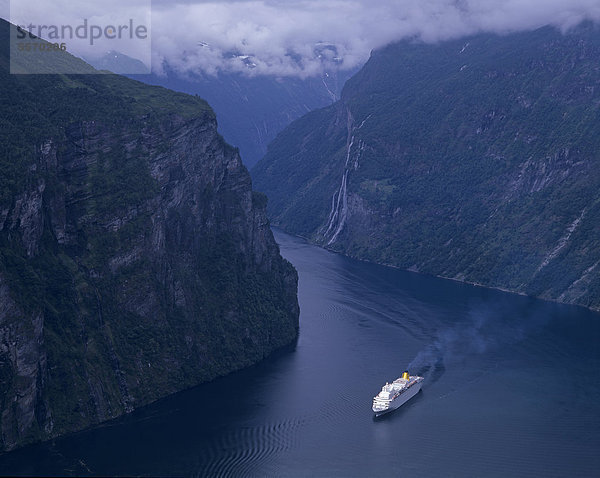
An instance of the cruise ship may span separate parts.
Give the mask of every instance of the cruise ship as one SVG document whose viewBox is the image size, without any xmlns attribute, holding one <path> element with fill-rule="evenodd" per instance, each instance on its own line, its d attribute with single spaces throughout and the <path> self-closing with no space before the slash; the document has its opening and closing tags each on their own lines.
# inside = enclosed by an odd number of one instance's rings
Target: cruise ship
<svg viewBox="0 0 600 478">
<path fill-rule="evenodd" d="M 374 397 L 372 407 L 373 411 L 377 417 L 394 410 L 398 408 L 419 392 L 424 378 L 419 376 L 410 376 L 406 370 L 402 376 L 391 383 L 386 383 L 382 388 L 378 395 Z"/>
</svg>

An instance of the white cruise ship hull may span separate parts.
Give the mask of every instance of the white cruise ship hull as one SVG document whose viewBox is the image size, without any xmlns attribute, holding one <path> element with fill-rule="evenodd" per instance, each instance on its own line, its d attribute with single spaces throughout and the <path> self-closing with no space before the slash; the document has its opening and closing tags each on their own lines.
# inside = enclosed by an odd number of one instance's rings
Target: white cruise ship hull
<svg viewBox="0 0 600 478">
<path fill-rule="evenodd" d="M 422 382 L 416 383 L 403 393 L 398 396 L 397 398 L 390 402 L 389 406 L 387 409 L 375 412 L 375 416 L 378 417 L 388 413 L 397 409 L 413 397 L 420 391 Z"/>
</svg>

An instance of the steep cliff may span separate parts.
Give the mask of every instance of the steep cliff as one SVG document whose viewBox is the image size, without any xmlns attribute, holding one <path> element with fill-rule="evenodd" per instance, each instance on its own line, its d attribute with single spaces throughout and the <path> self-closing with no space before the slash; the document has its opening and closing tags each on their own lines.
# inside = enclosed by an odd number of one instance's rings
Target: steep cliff
<svg viewBox="0 0 600 478">
<path fill-rule="evenodd" d="M 366 66 L 345 85 L 341 101 L 332 106 L 309 114 L 289 126 L 270 144 L 268 155 L 252 170 L 256 188 L 268 194 L 272 220 L 288 231 L 310 237 L 319 244 L 356 257 L 426 273 L 595 308 L 600 308 L 600 30 L 595 25 L 585 24 L 565 34 L 550 28 L 503 36 L 485 35 L 433 45 L 404 42 L 374 52 Z"/>
<path fill-rule="evenodd" d="M 156 399 L 254 363 L 295 339 L 298 331 L 297 276 L 291 265 L 281 258 L 265 215 L 266 197 L 252 191 L 250 177 L 237 152 L 218 135 L 215 115 L 203 100 L 112 75 L 9 75 L 7 47 L 0 58 L 0 133 L 1 141 L 0 214 L 0 451 L 83 428 L 117 416 Z M 7 38 L 8 24 L 0 23 L 0 36 Z M 61 52 L 63 62 L 81 61 Z"/>
</svg>

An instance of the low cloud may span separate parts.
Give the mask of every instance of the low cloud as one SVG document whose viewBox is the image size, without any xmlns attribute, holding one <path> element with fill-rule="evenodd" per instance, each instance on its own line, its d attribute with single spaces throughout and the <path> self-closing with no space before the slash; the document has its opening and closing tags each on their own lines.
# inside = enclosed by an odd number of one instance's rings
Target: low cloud
<svg viewBox="0 0 600 478">
<path fill-rule="evenodd" d="M 565 30 L 587 19 L 600 23 L 600 2 L 593 0 L 382 0 L 297 0 L 203 1 L 180 3 L 154 0 L 153 5 L 153 68 L 158 69 L 165 60 L 177 71 L 214 74 L 220 71 L 240 71 L 252 74 L 311 76 L 329 68 L 353 68 L 367 60 L 371 50 L 401 39 L 414 38 L 427 42 L 435 42 L 481 32 L 505 33 L 533 29 L 549 24 Z"/>
<path fill-rule="evenodd" d="M 39 9 L 37 4 L 20 0 L 0 0 L 0 14 L 8 19 L 9 3 L 14 22 L 21 18 L 27 22 L 77 25 L 83 17 L 100 24 L 141 16 L 151 5 L 152 55 L 152 68 L 159 73 L 165 62 L 183 74 L 190 72 L 214 75 L 220 71 L 240 71 L 250 75 L 311 76 L 333 68 L 352 69 L 365 62 L 372 50 L 397 40 L 413 38 L 428 42 L 450 39 L 485 31 L 500 33 L 534 29 L 549 24 L 567 30 L 585 19 L 600 22 L 600 0 L 223 0 L 213 1 L 191 0 L 106 0 L 99 2 L 92 0 L 56 0 L 51 9 Z M 111 48 L 149 63 L 151 58 L 142 58 L 141 46 L 130 41 L 119 44 L 107 41 L 93 50 L 83 45 L 73 53 L 85 56 L 102 55 Z"/>
</svg>

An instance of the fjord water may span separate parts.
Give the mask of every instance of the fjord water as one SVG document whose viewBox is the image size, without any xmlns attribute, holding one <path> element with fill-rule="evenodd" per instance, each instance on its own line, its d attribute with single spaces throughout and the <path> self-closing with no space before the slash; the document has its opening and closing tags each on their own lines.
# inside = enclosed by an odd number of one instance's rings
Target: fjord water
<svg viewBox="0 0 600 478">
<path fill-rule="evenodd" d="M 298 343 L 257 366 L 176 395 L 100 427 L 45 444 L 28 447 L 0 457 L 0 474 L 227 476 L 497 476 L 596 476 L 600 469 L 600 315 L 584 309 L 560 305 L 355 261 L 310 245 L 303 240 L 275 231 L 283 255 L 298 269 L 301 330 Z M 371 400 L 386 380 L 393 380 L 413 361 L 413 371 L 426 375 L 422 392 L 397 411 L 377 420 L 372 417 Z"/>
</svg>

